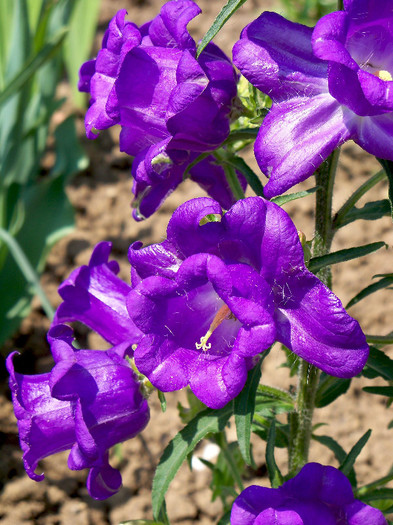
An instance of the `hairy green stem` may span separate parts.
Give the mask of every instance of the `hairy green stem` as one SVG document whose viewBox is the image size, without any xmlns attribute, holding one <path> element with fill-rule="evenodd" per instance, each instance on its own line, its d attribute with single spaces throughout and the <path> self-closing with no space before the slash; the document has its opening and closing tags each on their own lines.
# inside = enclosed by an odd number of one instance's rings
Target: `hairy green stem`
<svg viewBox="0 0 393 525">
<path fill-rule="evenodd" d="M 290 415 L 289 474 L 293 476 L 307 463 L 312 431 L 312 422 L 316 393 L 320 374 L 320 370 L 307 362 L 301 359 L 298 372 L 298 384 L 296 402 L 296 411 Z M 315 235 L 313 245 L 313 256 L 317 257 L 329 253 L 333 236 L 332 219 L 332 202 L 334 182 L 338 159 L 339 151 L 335 150 L 316 172 L 316 184 L 318 188 L 316 195 L 315 230 Z M 332 281 L 330 266 L 321 270 L 316 274 L 322 282 L 331 288 Z"/>
</svg>

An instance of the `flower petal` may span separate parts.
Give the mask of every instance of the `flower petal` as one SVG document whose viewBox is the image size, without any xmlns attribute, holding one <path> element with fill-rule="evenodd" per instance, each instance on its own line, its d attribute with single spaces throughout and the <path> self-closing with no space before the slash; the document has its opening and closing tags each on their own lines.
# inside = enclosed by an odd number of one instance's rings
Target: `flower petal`
<svg viewBox="0 0 393 525">
<path fill-rule="evenodd" d="M 69 277 L 59 286 L 59 293 L 63 300 L 56 312 L 53 325 L 65 322 L 79 321 L 91 328 L 112 344 L 118 344 L 126 340 L 136 344 L 141 337 L 141 333 L 129 318 L 126 307 L 126 299 L 131 287 L 116 276 L 119 270 L 118 263 L 108 260 L 111 249 L 111 242 L 102 242 L 97 244 L 92 254 L 89 265 L 82 266 L 73 271 Z"/>
<path fill-rule="evenodd" d="M 366 363 L 369 351 L 365 337 L 357 321 L 347 314 L 340 301 L 319 279 L 305 269 L 304 271 L 287 277 L 287 288 L 283 301 L 278 307 L 276 318 L 278 335 L 278 339 L 296 354 L 331 375 L 338 377 L 352 377 L 360 373 Z"/>
<path fill-rule="evenodd" d="M 256 87 L 276 101 L 286 100 L 291 97 L 305 95 L 312 96 L 327 90 L 326 80 L 327 64 L 313 55 L 311 43 L 312 28 L 291 22 L 275 13 L 265 12 L 242 31 L 241 38 L 235 45 L 233 49 L 233 59 L 234 63 L 245 77 Z"/>
<path fill-rule="evenodd" d="M 328 94 L 323 94 L 315 97 L 294 99 L 275 104 L 263 122 L 255 143 L 255 155 L 261 169 L 270 179 L 264 189 L 265 196 L 269 198 L 280 194 L 309 177 L 328 156 L 331 152 L 351 137 L 346 122 L 346 113 L 340 104 Z"/>
<path fill-rule="evenodd" d="M 202 12 L 196 3 L 191 0 L 177 0 L 165 3 L 161 9 L 160 14 L 155 17 L 150 24 L 148 31 L 153 46 L 183 49 L 187 49 L 192 52 L 196 52 L 196 44 L 187 30 L 188 23 L 194 18 Z"/>
<path fill-rule="evenodd" d="M 353 140 L 369 153 L 383 159 L 393 160 L 393 143 L 392 139 L 393 133 L 393 113 L 369 117 L 357 117 L 356 122 L 356 134 L 353 138 Z"/>
</svg>

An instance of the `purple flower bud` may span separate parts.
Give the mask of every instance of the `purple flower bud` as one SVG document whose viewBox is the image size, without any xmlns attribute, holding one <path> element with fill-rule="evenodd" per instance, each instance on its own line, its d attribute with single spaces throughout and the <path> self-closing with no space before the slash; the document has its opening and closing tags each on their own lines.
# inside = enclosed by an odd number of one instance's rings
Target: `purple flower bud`
<svg viewBox="0 0 393 525">
<path fill-rule="evenodd" d="M 277 340 L 301 357 L 334 376 L 351 377 L 359 373 L 367 360 L 368 350 L 365 337 L 356 321 L 347 314 L 338 298 L 305 267 L 303 250 L 295 227 L 286 212 L 276 205 L 259 197 L 238 201 L 224 216 L 219 204 L 212 199 L 202 198 L 188 201 L 177 209 L 169 222 L 166 242 L 142 248 L 139 242 L 131 246 L 129 256 L 132 267 L 132 288 L 127 297 L 127 306 L 131 319 L 144 335 L 134 353 L 137 368 L 161 391 L 177 390 L 189 385 L 196 396 L 211 408 L 219 408 L 238 395 L 245 383 L 248 370 L 254 367 L 259 354 Z"/>
<path fill-rule="evenodd" d="M 200 13 L 200 8 L 191 0 L 172 0 L 163 5 L 160 13 L 150 22 L 139 28 L 128 22 L 124 22 L 125 10 L 120 11 L 111 22 L 96 60 L 85 63 L 81 69 L 80 89 L 91 92 L 92 104 L 86 115 L 86 130 L 89 138 L 96 138 L 93 129 L 105 129 L 117 123 L 121 124 L 120 149 L 135 157 L 132 169 L 134 180 L 134 219 L 139 219 L 150 216 L 182 181 L 187 166 L 203 152 L 213 150 L 220 146 L 229 134 L 229 116 L 232 100 L 236 95 L 236 75 L 230 61 L 222 51 L 212 43 L 196 59 L 196 44 L 187 30 L 187 24 Z M 206 172 L 204 179 L 210 179 L 203 186 L 209 188 L 215 185 L 216 169 L 205 163 Z M 224 195 L 224 201 L 235 202 L 228 187 L 219 193 Z"/>
<path fill-rule="evenodd" d="M 10 374 L 10 382 L 15 414 L 17 419 L 24 464 L 27 473 L 33 480 L 41 481 L 45 475 L 34 473 L 39 460 L 58 452 L 71 449 L 67 466 L 73 470 L 90 469 L 86 485 L 91 496 L 96 499 L 104 499 L 116 493 L 121 486 L 121 475 L 108 463 L 108 450 L 115 444 L 131 438 L 143 430 L 149 419 L 149 410 L 147 402 L 141 394 L 137 377 L 124 357 L 128 349 L 128 343 L 120 344 L 107 351 L 77 350 L 72 347 L 72 330 L 64 325 L 56 325 L 50 331 L 48 337 L 56 364 L 50 373 L 35 375 L 23 375 L 15 372 L 13 363 L 16 351 L 7 358 L 7 368 Z"/>
<path fill-rule="evenodd" d="M 388 525 L 381 511 L 374 508 L 354 498 L 352 489 L 349 481 L 343 473 L 331 466 L 323 466 L 317 463 L 309 463 L 292 479 L 286 482 L 280 487 L 275 489 L 262 487 L 254 485 L 247 488 L 237 497 L 233 505 L 231 515 L 231 525 L 377 525 Z"/>
<path fill-rule="evenodd" d="M 393 7 L 391 2 L 377 2 L 373 0 L 344 0 L 345 11 L 334 12 L 321 18 L 314 29 L 290 22 L 275 13 L 266 12 L 244 29 L 233 51 L 234 63 L 251 83 L 272 98 L 273 106 L 262 125 L 255 144 L 255 155 L 261 169 L 270 179 L 265 188 L 265 195 L 270 198 L 283 192 L 299 182 L 308 178 L 328 155 L 347 140 L 352 139 L 368 152 L 381 158 L 393 160 L 393 144 L 391 139 L 393 132 L 393 36 L 391 28 L 393 21 Z"/>
</svg>

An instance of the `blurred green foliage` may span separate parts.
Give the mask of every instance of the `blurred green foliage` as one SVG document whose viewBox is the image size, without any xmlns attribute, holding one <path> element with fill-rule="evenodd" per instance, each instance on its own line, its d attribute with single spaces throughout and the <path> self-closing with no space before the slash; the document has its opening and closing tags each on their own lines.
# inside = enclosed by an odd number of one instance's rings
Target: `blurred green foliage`
<svg viewBox="0 0 393 525">
<path fill-rule="evenodd" d="M 321 17 L 329 13 L 338 9 L 338 5 L 337 0 L 281 0 L 281 3 L 284 9 L 283 15 L 292 21 L 304 24 L 310 26 L 314 26 Z"/>
<path fill-rule="evenodd" d="M 69 177 L 87 166 L 87 159 L 78 141 L 73 116 L 67 118 L 53 130 L 53 115 L 64 103 L 56 97 L 58 85 L 66 73 L 72 84 L 76 84 L 79 67 L 90 55 L 100 4 L 97 0 L 1 0 L 0 5 L 0 288 L 2 299 L 0 303 L 0 344 L 13 333 L 30 308 L 32 296 L 37 293 L 49 318 L 53 312 L 39 283 L 39 274 L 43 269 L 46 257 L 51 246 L 72 229 L 74 224 L 73 211 L 64 190 Z M 54 166 L 45 172 L 42 168 L 42 158 L 47 151 L 49 135 L 53 140 Z M 83 105 L 83 99 L 76 98 L 73 105 Z"/>
</svg>

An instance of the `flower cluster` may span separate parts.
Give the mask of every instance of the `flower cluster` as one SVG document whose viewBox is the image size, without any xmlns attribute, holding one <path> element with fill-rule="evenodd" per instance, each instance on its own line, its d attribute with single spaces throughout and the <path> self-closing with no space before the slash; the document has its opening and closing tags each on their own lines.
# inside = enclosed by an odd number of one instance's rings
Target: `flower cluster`
<svg viewBox="0 0 393 525">
<path fill-rule="evenodd" d="M 317 463 L 309 463 L 292 479 L 286 482 L 280 488 L 272 489 L 253 485 L 244 490 L 234 502 L 231 514 L 231 525 L 237 525 L 381 525 L 387 524 L 382 512 L 355 499 L 350 482 L 342 472 L 330 466 L 323 466 Z"/>
<path fill-rule="evenodd" d="M 167 393 L 187 387 L 208 407 L 219 410 L 239 395 L 246 384 L 248 372 L 258 364 L 262 354 L 276 342 L 329 375 L 350 379 L 361 372 L 370 354 L 366 339 L 357 321 L 348 315 L 337 296 L 307 268 L 300 236 L 288 214 L 278 205 L 261 196 L 242 199 L 236 202 L 223 170 L 211 152 L 222 146 L 229 133 L 230 113 L 238 81 L 230 60 L 211 42 L 197 58 L 196 45 L 186 27 L 201 11 L 192 0 L 169 0 L 154 19 L 140 27 L 125 20 L 126 10 L 120 10 L 110 23 L 97 58 L 81 66 L 79 90 L 92 94 L 85 121 L 87 136 L 94 139 L 99 131 L 120 123 L 120 148 L 135 158 L 132 166 L 135 220 L 150 216 L 188 174 L 211 195 L 185 202 L 171 215 L 165 241 L 147 246 L 135 241 L 128 251 L 131 278 L 130 285 L 118 277 L 119 265 L 109 259 L 111 244 L 103 241 L 94 248 L 89 264 L 76 268 L 58 289 L 62 301 L 55 314 L 48 337 L 55 364 L 50 373 L 23 376 L 14 370 L 15 351 L 6 359 L 26 472 L 37 482 L 44 476 L 35 472 L 40 460 L 59 451 L 70 450 L 68 465 L 71 470 L 89 469 L 87 488 L 93 498 L 104 499 L 119 491 L 121 474 L 109 464 L 109 447 L 139 434 L 149 421 L 149 408 L 129 360 L 158 389 Z M 351 137 L 373 154 L 393 161 L 393 80 L 392 41 L 393 7 L 370 0 L 345 0 L 345 10 L 323 17 L 313 29 L 289 22 L 275 13 L 265 13 L 244 29 L 234 49 L 234 62 L 246 78 L 273 99 L 273 106 L 262 125 L 255 146 L 256 161 L 270 178 L 264 197 L 273 197 L 308 177 L 333 150 Z M 232 525 L 386 525 L 382 513 L 355 499 L 349 480 L 337 469 L 311 463 L 279 488 L 248 487 L 235 501 L 231 516 Z M 108 351 L 74 348 L 73 332 L 67 323 L 80 322 L 96 332 L 112 346 Z M 247 182 L 238 174 L 243 189 Z"/>
<path fill-rule="evenodd" d="M 381 158 L 393 160 L 393 64 L 392 60 L 393 38 L 393 8 L 390 2 L 377 2 L 365 0 L 344 0 L 345 11 L 334 12 L 320 19 L 314 29 L 291 22 L 275 13 L 265 12 L 243 30 L 240 41 L 235 44 L 233 51 L 234 63 L 254 86 L 271 97 L 273 101 L 273 107 L 264 121 L 255 144 L 255 155 L 261 169 L 270 179 L 265 188 L 265 195 L 270 198 L 283 192 L 299 182 L 308 178 L 328 155 L 347 140 L 352 139 L 367 151 Z"/>
<path fill-rule="evenodd" d="M 236 94 L 236 76 L 229 60 L 219 48 L 211 43 L 196 59 L 196 44 L 187 30 L 187 24 L 200 13 L 200 8 L 191 0 L 172 0 L 163 6 L 159 15 L 139 28 L 135 24 L 125 21 L 126 10 L 120 10 L 110 23 L 104 37 L 102 47 L 96 59 L 86 63 L 81 67 L 79 89 L 91 93 L 91 104 L 85 119 L 87 136 L 94 139 L 98 130 L 105 129 L 115 124 L 121 124 L 120 149 L 135 157 L 132 168 L 134 201 L 134 218 L 138 220 L 150 216 L 182 181 L 188 165 L 202 153 L 216 149 L 229 135 L 229 117 L 232 101 Z M 209 156 L 202 164 L 190 169 L 190 177 L 227 208 L 234 202 L 222 168 L 215 164 L 215 157 Z"/>
</svg>

